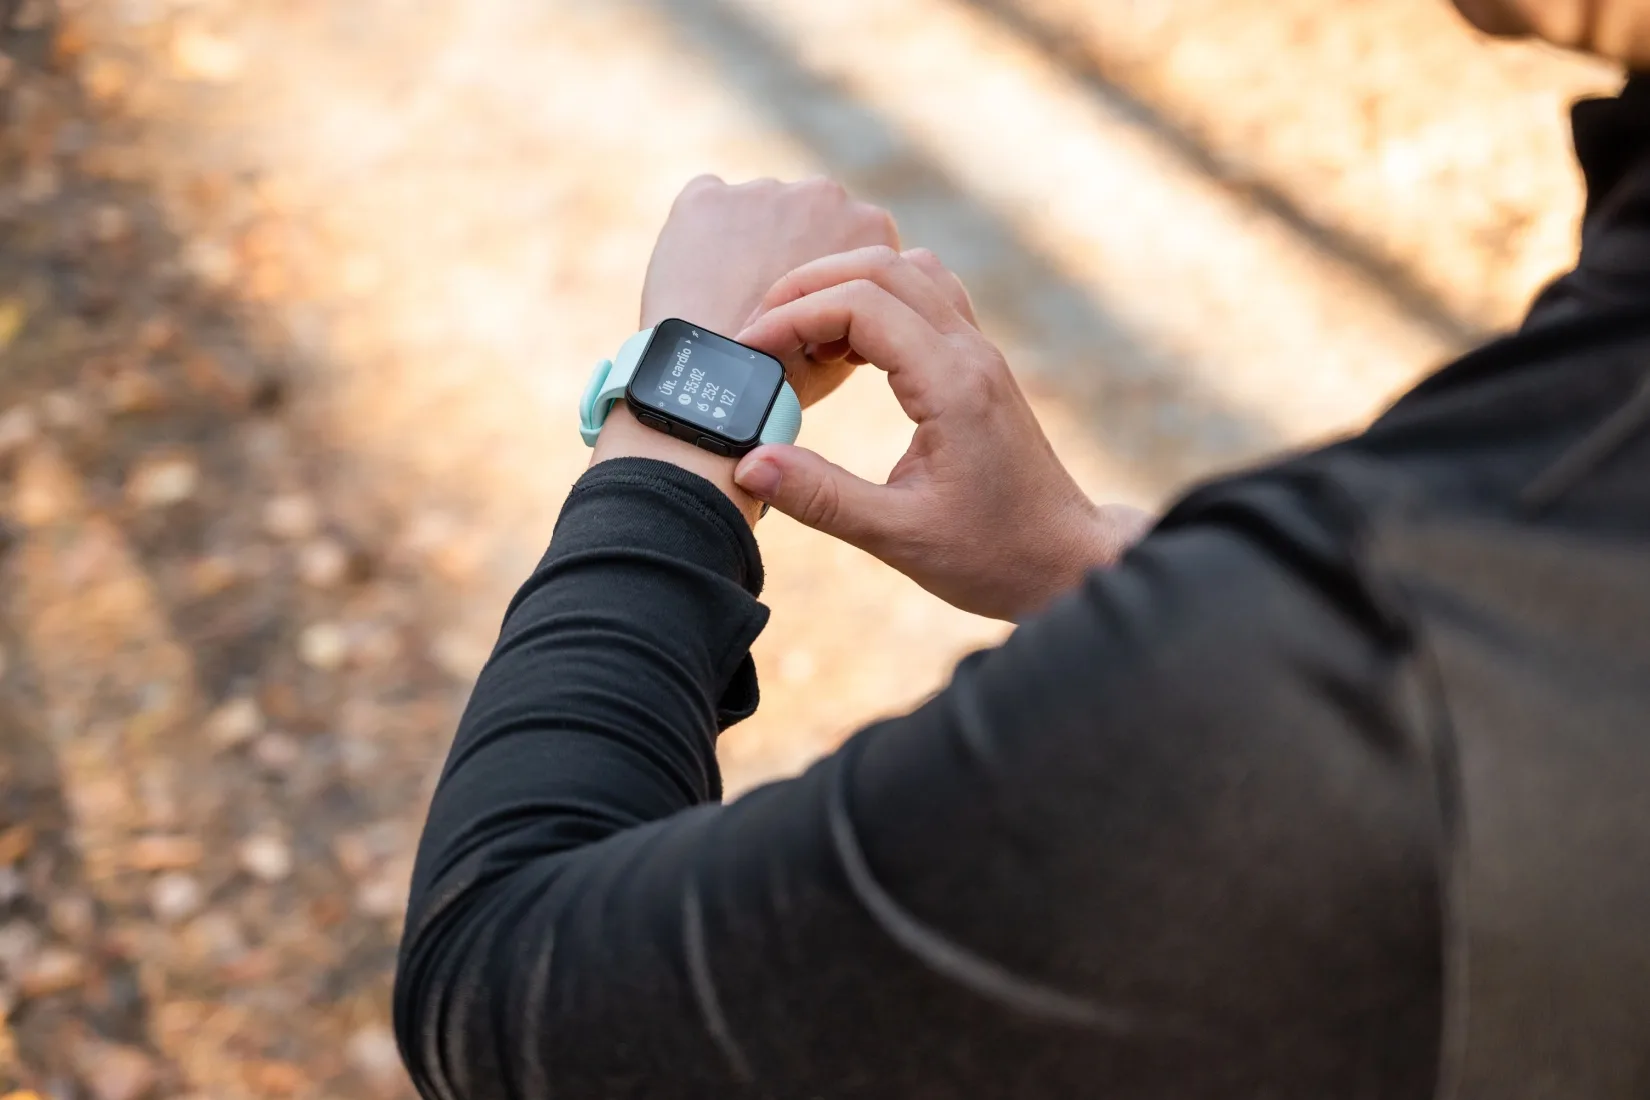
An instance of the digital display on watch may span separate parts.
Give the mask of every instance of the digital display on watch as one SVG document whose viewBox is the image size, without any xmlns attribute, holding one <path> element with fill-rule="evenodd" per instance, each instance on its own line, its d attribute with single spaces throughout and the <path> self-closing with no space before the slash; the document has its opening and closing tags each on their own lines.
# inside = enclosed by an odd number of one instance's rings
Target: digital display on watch
<svg viewBox="0 0 1650 1100">
<path fill-rule="evenodd" d="M 682 408 L 698 411 L 701 422 L 706 416 L 719 423 L 726 420 L 736 408 L 752 372 L 752 363 L 746 358 L 735 358 L 717 350 L 707 349 L 690 335 L 679 339 L 655 390 L 656 395 L 673 400 Z"/>
<path fill-rule="evenodd" d="M 626 393 L 633 408 L 682 423 L 734 446 L 755 441 L 784 380 L 783 368 L 777 359 L 677 319 L 660 323 Z"/>
</svg>

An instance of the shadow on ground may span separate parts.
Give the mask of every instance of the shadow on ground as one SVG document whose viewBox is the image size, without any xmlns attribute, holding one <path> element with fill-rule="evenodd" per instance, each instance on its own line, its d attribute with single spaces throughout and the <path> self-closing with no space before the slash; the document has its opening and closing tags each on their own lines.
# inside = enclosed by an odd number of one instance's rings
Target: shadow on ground
<svg viewBox="0 0 1650 1100">
<path fill-rule="evenodd" d="M 1279 222 L 1324 258 L 1354 274 L 1366 287 L 1381 295 L 1408 318 L 1452 347 L 1481 342 L 1490 332 L 1479 321 L 1451 309 L 1402 261 L 1386 253 L 1381 243 L 1351 228 L 1330 223 L 1308 211 L 1278 182 L 1235 174 L 1198 135 L 1194 125 L 1137 96 L 1088 46 L 1080 36 L 1027 7 L 1021 0 L 960 0 L 1031 45 L 1095 99 L 1154 134 L 1187 167 L 1234 190 L 1253 207 Z"/>
<path fill-rule="evenodd" d="M 134 182 L 135 134 L 98 110 L 71 76 L 73 40 L 40 4 L 10 4 L 0 48 L 13 61 L 0 100 L 0 593 L 0 1002 L 9 1026 L 0 1045 L 0 1088 L 116 1100 L 199 1089 L 211 1096 L 407 1095 L 387 1027 L 388 983 L 405 892 L 406 808 L 420 804 L 431 761 L 413 748 L 444 743 L 459 687 L 429 659 L 424 622 L 442 606 L 420 561 L 393 548 L 406 519 L 342 490 L 341 459 L 291 395 L 324 366 L 297 360 L 231 293 L 243 257 L 196 256 L 169 233 L 154 201 Z M 257 226 L 247 225 L 237 247 L 254 254 Z"/>
</svg>

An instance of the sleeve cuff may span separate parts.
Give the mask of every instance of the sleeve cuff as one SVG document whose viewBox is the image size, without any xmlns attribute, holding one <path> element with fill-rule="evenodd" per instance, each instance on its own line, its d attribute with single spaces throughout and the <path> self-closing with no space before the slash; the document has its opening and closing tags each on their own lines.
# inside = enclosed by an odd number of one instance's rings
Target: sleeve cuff
<svg viewBox="0 0 1650 1100">
<path fill-rule="evenodd" d="M 658 555 L 713 574 L 741 588 L 753 601 L 743 613 L 733 613 L 734 604 L 723 603 L 724 613 L 714 614 L 710 629 L 712 651 L 720 654 L 722 690 L 715 703 L 717 728 L 723 730 L 755 713 L 760 700 L 757 670 L 749 648 L 766 622 L 766 609 L 753 602 L 763 589 L 764 575 L 758 544 L 744 517 L 722 491 L 703 477 L 670 463 L 644 458 L 621 458 L 598 463 L 587 471 L 574 487 L 560 515 L 547 559 L 565 560 L 586 552 L 609 553 L 615 548 Z"/>
<path fill-rule="evenodd" d="M 759 597 L 765 581 L 759 548 L 748 523 L 727 496 L 708 480 L 679 466 L 659 460 L 627 457 L 605 461 L 592 466 L 576 483 L 557 523 L 556 536 L 561 539 L 564 525 L 581 495 L 599 492 L 608 497 L 631 494 L 638 507 L 620 511 L 604 510 L 605 517 L 622 528 L 626 544 L 675 554 L 714 571 L 743 587 L 753 597 Z M 667 497 L 680 509 L 685 508 L 706 522 L 698 524 L 673 523 L 645 498 L 656 494 Z M 714 540 L 703 537 L 712 531 L 721 537 Z"/>
</svg>

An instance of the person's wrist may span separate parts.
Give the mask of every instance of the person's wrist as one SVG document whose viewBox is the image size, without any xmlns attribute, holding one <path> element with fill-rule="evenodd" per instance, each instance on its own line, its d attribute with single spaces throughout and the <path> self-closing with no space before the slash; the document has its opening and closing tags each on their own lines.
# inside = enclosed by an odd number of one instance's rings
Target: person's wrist
<svg viewBox="0 0 1650 1100">
<path fill-rule="evenodd" d="M 1044 526 L 1045 536 L 1038 541 L 1046 552 L 1029 560 L 1025 586 L 1011 619 L 1018 621 L 1046 607 L 1062 594 L 1077 586 L 1091 570 L 1113 567 L 1150 528 L 1152 521 L 1148 513 L 1123 505 L 1097 505 L 1083 498 L 1067 509 L 1062 523 Z"/>
<path fill-rule="evenodd" d="M 726 335 L 737 333 L 743 326 L 755 303 L 733 307 L 695 300 L 689 295 L 677 296 L 666 296 L 644 300 L 640 316 L 640 328 L 649 329 L 668 319 L 678 318 L 700 326 L 713 332 Z"/>
<path fill-rule="evenodd" d="M 1074 516 L 1074 532 L 1069 541 L 1067 580 L 1073 585 L 1092 569 L 1113 567 L 1148 532 L 1153 522 L 1151 516 L 1142 510 L 1122 505 L 1097 505 L 1085 498 L 1083 506 Z"/>
<path fill-rule="evenodd" d="M 592 465 L 614 459 L 630 457 L 648 458 L 671 463 L 705 478 L 724 493 L 753 527 L 761 515 L 763 505 L 735 484 L 733 478 L 736 460 L 715 455 L 691 444 L 642 425 L 634 416 L 626 403 L 621 400 L 614 404 L 603 426 L 592 457 Z"/>
</svg>

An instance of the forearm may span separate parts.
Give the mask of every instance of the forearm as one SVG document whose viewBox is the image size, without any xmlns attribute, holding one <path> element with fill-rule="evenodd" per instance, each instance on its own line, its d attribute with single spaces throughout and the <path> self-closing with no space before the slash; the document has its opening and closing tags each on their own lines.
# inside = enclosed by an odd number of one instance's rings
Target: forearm
<svg viewBox="0 0 1650 1100">
<path fill-rule="evenodd" d="M 691 475 L 660 463 L 629 460 L 602 464 L 586 475 L 569 499 L 546 557 L 510 607 L 498 646 L 475 688 L 433 802 L 415 873 L 397 993 L 397 1023 L 415 1079 L 426 1095 L 518 1095 L 444 1079 L 442 1066 L 462 1072 L 492 1060 L 456 1057 L 445 1046 L 476 1030 L 476 1021 L 455 1018 L 488 1007 L 455 1003 L 451 967 L 462 957 L 498 962 L 497 953 L 471 954 L 472 936 L 499 925 L 498 905 L 548 892 L 563 870 L 559 855 L 721 796 L 713 745 L 717 731 L 755 709 L 757 684 L 748 652 L 767 615 L 754 598 L 761 585 L 760 563 L 748 527 Z M 547 941 L 520 944 L 514 961 L 526 966 Z"/>
<path fill-rule="evenodd" d="M 998 650 L 964 662 L 950 687 L 913 714 L 874 725 L 797 779 L 767 786 L 734 803 L 657 816 L 705 797 L 664 728 L 649 725 L 659 701 L 636 690 L 627 706 L 556 686 L 570 639 L 539 655 L 540 715 L 509 718 L 515 749 L 486 761 L 479 706 L 473 706 L 426 836 L 397 995 L 397 1027 L 420 1091 L 443 1100 L 749 1096 L 1269 1095 L 1304 1098 L 1346 1094 L 1379 1058 L 1381 1096 L 1425 1096 L 1435 1071 L 1437 915 L 1431 791 L 1424 768 L 1399 765 L 1391 747 L 1404 734 L 1374 710 L 1348 729 L 1344 700 L 1383 697 L 1392 659 L 1266 554 L 1225 536 L 1192 534 L 1146 549 L 1115 573 L 1096 576 Z M 613 599 L 652 604 L 659 580 L 638 569 L 613 596 L 574 584 L 562 563 L 517 612 L 488 676 L 500 675 L 531 601 L 563 588 L 539 634 L 621 630 L 626 673 L 649 675 L 639 630 L 602 611 Z M 478 847 L 455 846 L 447 829 L 484 831 Z M 629 718 L 593 721 L 604 706 Z"/>
</svg>

